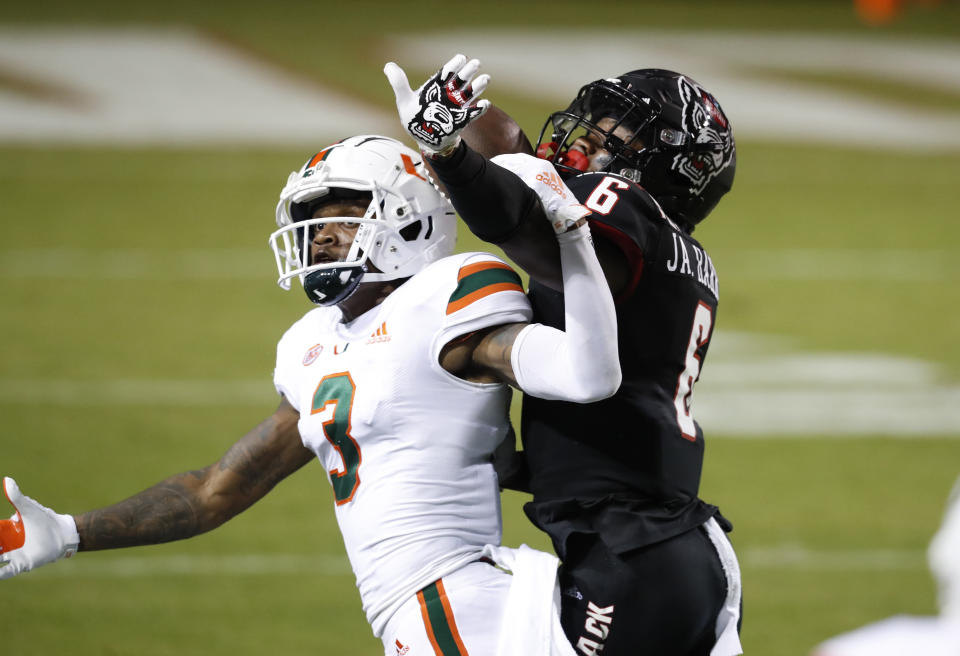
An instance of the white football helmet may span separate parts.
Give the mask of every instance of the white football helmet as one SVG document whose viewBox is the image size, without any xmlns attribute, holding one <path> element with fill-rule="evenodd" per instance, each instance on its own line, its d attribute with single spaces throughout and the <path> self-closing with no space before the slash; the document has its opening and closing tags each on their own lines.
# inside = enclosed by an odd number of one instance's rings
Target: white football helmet
<svg viewBox="0 0 960 656">
<path fill-rule="evenodd" d="M 431 262 L 452 254 L 456 236 L 455 212 L 449 202 L 432 181 L 419 153 L 388 137 L 362 134 L 345 139 L 322 150 L 307 161 L 299 171 L 291 173 L 281 193 L 276 210 L 277 230 L 271 234 L 269 242 L 274 252 L 279 274 L 278 285 L 289 290 L 292 278 L 299 277 L 309 298 L 318 305 L 334 305 L 347 298 L 361 281 L 386 281 L 412 276 Z M 344 261 L 310 264 L 310 244 L 314 227 L 329 222 L 360 223 L 348 254 Z M 312 218 L 312 207 L 318 199 L 356 197 L 358 192 L 371 194 L 372 199 L 363 217 L 336 217 Z M 380 272 L 369 272 L 367 262 L 373 264 Z"/>
</svg>

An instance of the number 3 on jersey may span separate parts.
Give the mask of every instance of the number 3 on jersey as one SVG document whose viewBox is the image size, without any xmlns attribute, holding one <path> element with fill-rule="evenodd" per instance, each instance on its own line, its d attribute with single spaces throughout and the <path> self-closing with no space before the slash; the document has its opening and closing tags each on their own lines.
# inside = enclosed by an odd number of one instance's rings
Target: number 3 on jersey
<svg viewBox="0 0 960 656">
<path fill-rule="evenodd" d="M 336 506 L 350 502 L 360 483 L 357 471 L 362 459 L 359 446 L 350 434 L 352 405 L 355 391 L 355 385 L 349 373 L 344 372 L 325 376 L 320 382 L 313 396 L 311 415 L 320 414 L 325 437 L 338 452 L 344 465 L 342 470 L 336 469 L 328 471 L 334 492 Z"/>
<path fill-rule="evenodd" d="M 701 301 L 698 305 L 695 313 L 689 341 L 687 347 L 685 361 L 685 366 L 678 379 L 674 400 L 678 424 L 683 438 L 692 442 L 696 440 L 696 427 L 692 412 L 692 403 L 693 387 L 699 376 L 702 362 L 697 352 L 700 347 L 707 343 L 710 337 L 712 324 L 712 311 L 710 307 Z"/>
</svg>

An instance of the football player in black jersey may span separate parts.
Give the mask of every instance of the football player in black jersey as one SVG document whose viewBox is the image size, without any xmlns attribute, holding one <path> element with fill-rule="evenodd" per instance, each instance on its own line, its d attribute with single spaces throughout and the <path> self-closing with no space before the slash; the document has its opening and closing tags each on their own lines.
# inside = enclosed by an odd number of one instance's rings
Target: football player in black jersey
<svg viewBox="0 0 960 656">
<path fill-rule="evenodd" d="M 579 202 L 592 212 L 589 221 L 599 258 L 617 302 L 619 348 L 623 382 L 615 397 L 587 406 L 524 396 L 521 430 L 523 449 L 499 462 L 504 486 L 532 492 L 533 500 L 524 507 L 532 522 L 549 534 L 561 560 L 562 624 L 570 641 L 580 654 L 685 656 L 739 653 L 740 579 L 736 557 L 725 535 L 732 525 L 698 496 L 705 437 L 693 414 L 692 399 L 715 325 L 718 300 L 717 276 L 708 252 L 690 234 L 732 186 L 737 161 L 731 125 L 716 99 L 691 78 L 668 70 L 643 69 L 584 85 L 567 109 L 549 116 L 535 152 L 555 167 Z M 516 154 L 496 157 L 491 162 L 470 147 L 476 138 L 466 131 L 463 139 L 448 139 L 439 148 L 418 139 L 462 219 L 478 237 L 498 245 L 531 276 L 529 294 L 537 320 L 561 328 L 563 321 L 559 261 L 538 196 L 516 176 L 529 176 L 550 185 L 549 176 Z M 470 106 L 472 77 L 480 64 L 471 62 L 465 73 L 440 82 L 448 92 L 429 111 L 424 93 L 416 116 L 400 102 L 412 93 L 391 63 L 385 70 L 397 95 L 401 118 L 411 134 L 458 133 L 440 121 L 430 121 L 444 103 L 455 109 Z"/>
</svg>

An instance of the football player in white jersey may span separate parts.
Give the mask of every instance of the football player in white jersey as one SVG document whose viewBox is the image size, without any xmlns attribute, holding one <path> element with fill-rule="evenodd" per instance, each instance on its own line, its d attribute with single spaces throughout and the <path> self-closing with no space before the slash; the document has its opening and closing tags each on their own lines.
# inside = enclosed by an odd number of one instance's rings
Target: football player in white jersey
<svg viewBox="0 0 960 656">
<path fill-rule="evenodd" d="M 567 299 L 565 332 L 529 322 L 532 313 L 518 275 L 503 261 L 488 253 L 453 254 L 456 227 L 453 209 L 431 180 L 420 154 L 389 138 L 371 135 L 348 138 L 320 151 L 289 177 L 276 210 L 279 229 L 270 236 L 283 288 L 298 277 L 309 298 L 317 305 L 287 331 L 278 344 L 274 383 L 282 398 L 276 411 L 209 466 L 173 476 L 118 504 L 72 516 L 56 513 L 22 494 L 12 478 L 4 478 L 5 492 L 17 511 L 12 519 L 0 522 L 0 578 L 6 578 L 80 551 L 153 544 L 190 537 L 217 527 L 263 497 L 278 482 L 317 457 L 329 474 L 338 521 L 369 623 L 391 656 L 404 646 L 410 655 L 495 654 L 510 576 L 483 559 L 483 548 L 501 541 L 499 491 L 491 455 L 508 431 L 509 385 L 546 398 L 588 402 L 612 395 L 621 383 L 613 302 L 582 217 L 589 212 L 570 198 L 543 211 L 558 233 Z"/>
<path fill-rule="evenodd" d="M 928 563 L 938 585 L 939 616 L 897 615 L 834 637 L 817 646 L 811 656 L 960 656 L 960 478 L 958 478 L 950 495 L 942 523 L 928 548 Z"/>
</svg>

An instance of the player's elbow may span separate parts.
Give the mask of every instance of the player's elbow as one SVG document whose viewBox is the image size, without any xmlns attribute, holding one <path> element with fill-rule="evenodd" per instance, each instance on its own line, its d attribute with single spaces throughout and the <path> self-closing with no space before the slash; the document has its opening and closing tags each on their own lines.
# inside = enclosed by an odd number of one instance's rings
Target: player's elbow
<svg viewBox="0 0 960 656">
<path fill-rule="evenodd" d="M 613 396 L 620 387 L 622 377 L 615 339 L 611 344 L 598 343 L 583 339 L 571 340 L 568 334 L 540 324 L 533 324 L 524 329 L 517 337 L 513 347 L 512 366 L 514 377 L 518 387 L 529 395 L 547 400 L 557 400 L 584 404 L 596 402 Z"/>
<path fill-rule="evenodd" d="M 622 381 L 622 373 L 618 364 L 609 374 L 605 379 L 606 385 L 600 392 L 600 397 L 596 400 L 601 400 L 612 397 L 619 391 Z"/>
<path fill-rule="evenodd" d="M 232 475 L 229 471 L 214 467 L 207 467 L 202 485 L 197 494 L 197 513 L 202 525 L 202 533 L 218 527 L 228 521 L 247 508 L 256 500 L 249 493 L 250 485 L 241 485 L 242 481 L 239 477 Z"/>
<path fill-rule="evenodd" d="M 622 380 L 622 374 L 618 364 L 596 372 L 592 375 L 585 378 L 583 384 L 572 390 L 569 400 L 583 404 L 594 403 L 612 397 L 619 390 Z"/>
</svg>

